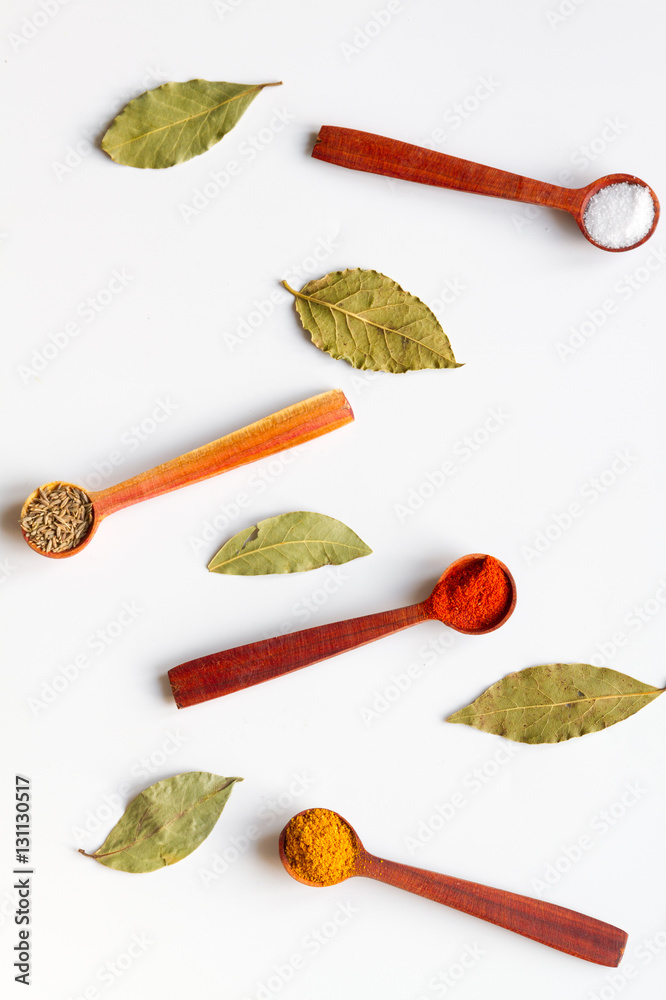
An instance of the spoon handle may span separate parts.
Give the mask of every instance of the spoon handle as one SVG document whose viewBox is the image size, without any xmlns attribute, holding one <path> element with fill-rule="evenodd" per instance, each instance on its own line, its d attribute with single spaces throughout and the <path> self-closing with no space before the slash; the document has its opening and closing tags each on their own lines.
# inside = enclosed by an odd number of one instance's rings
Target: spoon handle
<svg viewBox="0 0 666 1000">
<path fill-rule="evenodd" d="M 174 697 L 179 709 L 241 690 L 365 644 L 425 620 L 429 617 L 423 603 L 411 606 L 334 623 L 264 640 L 201 657 L 172 668 L 168 673 Z"/>
<path fill-rule="evenodd" d="M 503 927 L 556 949 L 601 965 L 616 967 L 621 960 L 628 936 L 619 928 L 578 912 L 550 903 L 479 884 L 381 859 L 365 853 L 357 874 L 375 879 L 422 896 Z"/>
<path fill-rule="evenodd" d="M 114 486 L 92 495 L 97 519 L 130 505 L 203 480 L 306 442 L 353 421 L 354 417 L 350 404 L 341 390 L 333 390 L 302 401 L 221 438 Z"/>
<path fill-rule="evenodd" d="M 361 131 L 331 126 L 322 126 L 311 155 L 315 158 L 357 170 L 453 189 L 574 212 L 579 208 L 583 191 L 557 186 L 400 141 Z"/>
</svg>

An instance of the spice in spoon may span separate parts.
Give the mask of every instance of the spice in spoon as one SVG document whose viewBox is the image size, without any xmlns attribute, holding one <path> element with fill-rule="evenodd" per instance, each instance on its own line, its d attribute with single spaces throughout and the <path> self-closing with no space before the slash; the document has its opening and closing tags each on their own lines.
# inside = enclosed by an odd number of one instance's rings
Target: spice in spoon
<svg viewBox="0 0 666 1000">
<path fill-rule="evenodd" d="M 437 617 L 455 628 L 467 631 L 478 631 L 488 629 L 501 620 L 507 612 L 512 596 L 512 588 L 500 562 L 492 556 L 487 556 L 466 564 L 446 574 L 431 598 L 433 609 Z"/>
<path fill-rule="evenodd" d="M 284 851 L 294 873 L 300 878 L 326 886 L 334 884 L 352 875 L 358 853 L 355 837 L 350 827 L 333 811 L 321 808 L 313 808 L 294 816 L 287 826 L 285 834 Z"/>
<path fill-rule="evenodd" d="M 584 214 L 584 225 L 590 237 L 597 243 L 609 249 L 620 249 L 632 246 L 640 241 L 648 234 L 654 221 L 655 207 L 652 196 L 648 188 L 642 184 L 620 182 L 603 187 L 591 197 Z"/>
<path fill-rule="evenodd" d="M 86 537 L 92 526 L 94 516 L 92 503 L 89 496 L 78 487 L 65 483 L 57 482 L 39 488 L 28 502 L 20 522 L 23 531 L 28 541 L 44 552 L 55 553 L 67 551 L 78 546 Z"/>
</svg>

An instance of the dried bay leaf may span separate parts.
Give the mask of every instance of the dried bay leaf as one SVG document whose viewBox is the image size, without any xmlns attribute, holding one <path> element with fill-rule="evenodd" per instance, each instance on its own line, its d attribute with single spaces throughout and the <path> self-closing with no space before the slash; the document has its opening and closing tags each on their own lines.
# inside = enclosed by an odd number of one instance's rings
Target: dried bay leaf
<svg viewBox="0 0 666 1000">
<path fill-rule="evenodd" d="M 140 793 L 130 804 L 101 847 L 91 855 L 80 849 L 80 853 L 92 858 L 109 867 L 133 873 L 145 873 L 176 863 L 196 849 L 212 831 L 229 797 L 234 783 L 243 779 L 238 777 L 228 778 L 206 772 L 186 772 L 153 784 Z"/>
<path fill-rule="evenodd" d="M 528 743 L 554 743 L 602 730 L 629 717 L 660 695 L 663 691 L 614 670 L 583 663 L 556 663 L 532 667 L 508 675 L 490 687 L 472 703 L 449 717 L 447 721 L 464 724 L 516 741 Z"/>
<path fill-rule="evenodd" d="M 219 550 L 208 565 L 210 572 L 240 575 L 259 575 L 301 572 L 327 565 L 338 565 L 373 552 L 353 531 L 340 521 L 328 516 L 312 512 L 295 511 L 265 519 L 235 535 Z"/>
<path fill-rule="evenodd" d="M 303 325 L 319 349 L 360 369 L 400 373 L 410 370 L 450 368 L 462 367 L 456 362 L 449 340 L 432 311 L 418 298 L 405 291 L 393 280 L 375 271 L 356 268 L 331 273 L 309 282 L 298 293 L 283 280 L 282 285 L 296 298 L 296 307 Z"/>
<path fill-rule="evenodd" d="M 129 103 L 114 120 L 102 139 L 101 147 L 116 162 L 134 167 L 160 169 L 184 162 L 208 150 L 233 128 L 257 95 L 264 87 L 281 85 L 277 83 L 252 85 L 194 79 L 184 83 L 170 82 L 144 93 Z"/>
</svg>

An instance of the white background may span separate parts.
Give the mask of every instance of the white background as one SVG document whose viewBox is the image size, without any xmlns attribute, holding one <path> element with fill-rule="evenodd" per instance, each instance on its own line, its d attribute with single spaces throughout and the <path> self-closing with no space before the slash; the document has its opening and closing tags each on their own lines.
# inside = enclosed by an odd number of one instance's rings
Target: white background
<svg viewBox="0 0 666 1000">
<path fill-rule="evenodd" d="M 5 85 L 2 250 L 7 291 L 0 395 L 3 407 L 2 598 L 5 822 L 0 845 L 0 977 L 3 997 L 26 995 L 13 981 L 12 802 L 14 773 L 31 777 L 34 804 L 33 987 L 36 1000 L 155 997 L 428 1000 L 449 995 L 657 1000 L 666 969 L 663 851 L 663 703 L 603 733 L 560 744 L 527 748 L 444 720 L 509 671 L 545 662 L 595 659 L 657 685 L 664 684 L 664 365 L 663 308 L 664 232 L 633 252 L 609 255 L 587 244 L 570 218 L 505 202 L 371 177 L 310 160 L 312 138 L 323 123 L 367 129 L 554 182 L 567 170 L 573 187 L 612 171 L 636 173 L 661 192 L 664 186 L 662 3 L 565 0 L 459 3 L 407 0 L 378 31 L 371 2 L 72 0 L 44 22 L 39 3 L 13 0 L 0 38 Z M 192 657 L 281 632 L 422 600 L 450 560 L 474 550 L 503 558 L 518 580 L 519 606 L 507 626 L 486 638 L 457 637 L 432 622 L 300 673 L 178 713 L 163 679 L 168 668 Z M 277 833 L 294 812 L 321 804 L 350 818 L 369 849 L 384 856 L 557 902 L 619 925 L 630 933 L 626 959 L 615 973 L 386 886 L 360 880 L 314 892 L 287 878 L 277 859 Z M 290 462 L 251 466 L 126 511 L 107 521 L 84 553 L 63 561 L 43 560 L 26 547 L 15 524 L 22 500 L 37 484 L 59 478 L 91 486 L 116 482 L 310 395 L 335 387 L 344 389 L 356 412 L 355 424 L 301 448 Z M 464 368 L 369 378 L 317 351 L 304 334 L 286 294 L 263 320 L 257 311 L 290 275 L 294 284 L 349 265 L 383 271 L 434 307 Z M 193 78 L 285 84 L 260 94 L 234 131 L 204 156 L 163 172 L 120 167 L 91 144 L 128 99 L 164 81 Z M 160 777 L 198 769 L 243 776 L 210 839 L 179 865 L 144 877 L 110 871 L 76 852 L 96 849 L 133 795 Z M 295 509 L 319 510 L 348 522 L 375 551 L 332 577 L 327 569 L 290 577 L 214 577 L 205 565 L 221 542 L 260 518 Z M 408 515 L 400 509 L 447 459 L 457 474 Z M 105 290 L 115 270 L 125 274 L 126 288 L 88 322 L 85 301 Z M 113 635 L 124 603 L 135 608 L 133 622 L 100 653 L 94 649 L 97 630 Z M 37 372 L 38 356 L 73 321 L 80 332 Z M 53 697 L 53 683 L 82 654 L 88 665 Z M 210 178 L 234 159 L 242 169 L 224 190 Z M 397 699 L 395 684 L 413 663 L 421 673 Z M 584 324 L 589 336 L 563 359 L 561 347 Z M 554 520 L 573 503 L 581 513 L 563 531 Z M 458 804 L 448 822 L 432 818 L 453 799 Z M 276 110 L 290 117 L 282 131 L 271 130 Z M 169 403 L 169 419 L 152 421 L 160 401 Z"/>
</svg>

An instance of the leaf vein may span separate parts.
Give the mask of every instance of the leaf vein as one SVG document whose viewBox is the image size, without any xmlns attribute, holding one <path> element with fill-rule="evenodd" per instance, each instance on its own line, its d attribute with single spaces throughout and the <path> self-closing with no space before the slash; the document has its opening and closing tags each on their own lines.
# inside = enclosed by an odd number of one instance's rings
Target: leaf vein
<svg viewBox="0 0 666 1000">
<path fill-rule="evenodd" d="M 572 704 L 583 704 L 586 702 L 591 702 L 590 709 L 596 701 L 610 700 L 608 699 L 616 700 L 619 698 L 654 697 L 663 692 L 658 689 L 654 691 L 632 692 L 628 692 L 619 696 L 616 694 L 596 696 L 582 699 L 578 698 L 573 698 L 565 701 L 557 702 L 552 701 L 542 704 L 528 704 L 522 706 L 518 705 L 514 707 L 505 707 L 493 710 L 488 710 L 478 713 L 469 713 L 466 717 L 473 718 L 477 718 L 483 716 L 496 715 L 503 712 L 522 711 L 529 709 L 533 709 L 544 708 L 550 711 L 554 708 Z"/>
<path fill-rule="evenodd" d="M 256 90 L 261 90 L 265 85 L 254 85 L 247 90 L 224 100 L 216 105 L 204 109 L 196 114 L 190 115 L 154 129 L 151 129 L 139 135 L 126 140 L 113 146 L 107 146 L 108 151 L 115 150 L 161 131 L 171 128 L 182 123 L 183 127 L 187 122 L 192 121 L 199 116 L 210 113 L 215 110 Z"/>
</svg>

